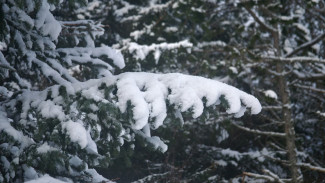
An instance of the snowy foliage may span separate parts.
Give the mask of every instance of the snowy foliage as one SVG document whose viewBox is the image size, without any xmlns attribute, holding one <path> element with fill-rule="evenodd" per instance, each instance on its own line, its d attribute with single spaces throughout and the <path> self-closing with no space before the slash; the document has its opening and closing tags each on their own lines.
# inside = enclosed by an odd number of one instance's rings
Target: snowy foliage
<svg viewBox="0 0 325 183">
<path fill-rule="evenodd" d="M 175 50 L 182 47 L 191 47 L 192 43 L 186 40 L 175 43 L 164 43 L 149 45 L 139 45 L 135 42 L 128 42 L 127 46 L 119 51 L 106 45 L 97 46 L 95 39 L 104 34 L 103 25 L 90 20 L 66 21 L 61 17 L 55 17 L 53 11 L 61 11 L 55 7 L 63 6 L 67 2 L 37 1 L 26 0 L 22 1 L 1 1 L 1 15 L 5 19 L 1 24 L 1 50 L 0 55 L 1 77 L 0 130 L 1 134 L 0 145 L 0 182 L 20 182 L 24 181 L 39 182 L 100 182 L 109 180 L 98 174 L 94 167 L 107 167 L 122 153 L 128 154 L 133 151 L 136 139 L 142 139 L 146 145 L 155 150 L 166 151 L 167 147 L 164 141 L 157 136 L 151 136 L 151 130 L 155 130 L 162 125 L 173 111 L 178 111 L 179 116 L 186 112 L 192 113 L 192 117 L 197 118 L 204 112 L 204 108 L 222 104 L 227 113 L 239 117 L 243 115 L 247 107 L 253 115 L 261 112 L 261 105 L 255 97 L 238 89 L 218 81 L 205 78 L 174 73 L 170 74 L 135 73 L 130 72 L 114 75 L 114 71 L 125 67 L 125 62 L 121 52 L 126 49 L 135 54 L 134 58 L 145 59 L 150 52 L 153 52 L 157 63 L 163 50 Z M 144 8 L 136 7 L 137 11 L 143 15 L 153 12 L 158 12 L 167 7 L 172 3 L 158 5 L 152 4 Z M 126 6 L 124 10 L 116 10 L 116 17 L 135 7 Z M 89 11 L 100 5 L 94 1 Z M 134 40 L 140 33 L 133 33 Z"/>
<path fill-rule="evenodd" d="M 259 97 L 264 108 L 263 114 L 255 118 L 245 118 L 240 122 L 226 122 L 226 117 L 217 125 L 211 119 L 216 118 L 211 113 L 202 115 L 199 119 L 183 123 L 185 130 L 180 130 L 173 133 L 183 133 L 189 140 L 165 131 L 160 134 L 168 133 L 171 137 L 168 139 L 187 150 L 182 151 L 179 146 L 174 148 L 174 154 L 167 156 L 165 165 L 170 168 L 162 169 L 149 178 L 159 180 L 169 180 L 174 177 L 176 182 L 182 180 L 197 182 L 229 181 L 248 182 L 263 179 L 259 181 L 288 181 L 292 176 L 290 170 L 297 165 L 282 166 L 280 162 L 289 160 L 289 154 L 294 154 L 290 161 L 309 162 L 314 166 L 325 166 L 323 159 L 324 152 L 321 146 L 324 132 L 322 122 L 323 118 L 321 114 L 314 111 L 323 111 L 324 75 L 324 31 L 322 26 L 324 21 L 324 1 L 223 1 L 219 0 L 207 1 L 149 1 L 134 2 L 120 0 L 105 9 L 112 12 L 108 22 L 121 22 L 122 29 L 115 29 L 112 33 L 115 39 L 114 48 L 121 50 L 126 57 L 127 69 L 141 71 L 180 72 L 216 78 L 225 82 L 234 84 L 242 89 Z M 220 169 L 211 168 L 214 157 L 188 152 L 193 146 L 193 141 L 226 148 L 237 149 L 241 152 L 262 152 L 266 146 L 268 151 L 263 162 L 252 161 L 251 157 L 239 160 L 234 159 L 234 164 L 228 163 L 224 169 L 231 169 L 225 173 Z M 306 163 L 300 174 L 300 178 L 324 180 L 324 176 L 320 173 L 315 173 Z M 181 46 L 175 50 L 161 49 L 158 45 L 179 43 L 187 39 L 192 44 L 186 47 Z M 224 154 L 219 156 L 218 161 L 227 159 Z M 179 154 L 185 154 L 192 158 L 188 159 Z M 290 153 L 288 148 L 296 145 L 297 149 L 291 148 Z M 215 139 L 208 138 L 217 134 Z M 173 155 L 178 158 L 170 160 Z M 304 153 L 310 158 L 300 155 Z M 187 115 L 181 119 L 188 119 Z M 96 13 L 90 16 L 96 17 Z M 224 118 L 222 113 L 219 117 Z"/>
</svg>

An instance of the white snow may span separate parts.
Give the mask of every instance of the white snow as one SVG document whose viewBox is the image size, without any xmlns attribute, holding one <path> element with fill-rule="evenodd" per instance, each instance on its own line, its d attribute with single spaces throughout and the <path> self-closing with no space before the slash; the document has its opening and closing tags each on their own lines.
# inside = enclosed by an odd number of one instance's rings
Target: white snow
<svg viewBox="0 0 325 183">
<path fill-rule="evenodd" d="M 90 133 L 90 129 L 88 129 L 87 132 L 87 151 L 94 154 L 98 154 L 98 151 L 97 146 L 95 142 L 91 137 Z"/>
<path fill-rule="evenodd" d="M 267 90 L 263 92 L 265 93 L 264 94 L 265 96 L 276 100 L 277 98 L 278 100 L 278 97 L 276 93 L 272 90 Z"/>
<path fill-rule="evenodd" d="M 176 73 L 168 74 L 133 73 L 125 73 L 117 76 L 117 86 L 118 105 L 122 113 L 125 112 L 127 107 L 127 102 L 130 101 L 133 108 L 133 115 L 135 122 L 132 127 L 137 130 L 142 129 L 148 122 L 149 117 L 156 119 L 154 126 L 155 129 L 161 125 L 166 116 L 166 105 L 165 100 L 167 99 L 169 103 L 178 106 L 182 112 L 192 109 L 194 119 L 202 114 L 204 106 L 202 101 L 203 97 L 207 99 L 207 106 L 208 106 L 218 103 L 219 97 L 223 95 L 229 104 L 227 111 L 230 114 L 235 113 L 237 117 L 240 117 L 246 109 L 242 105 L 251 108 L 252 115 L 261 112 L 261 106 L 259 102 L 255 97 L 226 84 L 216 81 L 196 76 L 190 76 Z M 167 94 L 168 88 L 172 92 Z"/>
<path fill-rule="evenodd" d="M 285 49 L 286 53 L 289 53 L 293 51 L 293 48 L 289 40 L 287 38 L 284 43 L 284 51 Z"/>
<path fill-rule="evenodd" d="M 175 26 L 170 26 L 172 27 L 167 27 L 165 28 L 165 32 L 177 32 L 178 30 L 179 29 Z"/>
<path fill-rule="evenodd" d="M 24 173 L 24 179 L 26 180 L 30 180 L 37 179 L 38 177 L 38 175 L 35 169 L 31 167 L 29 167 L 26 165 L 21 166 L 23 167 Z"/>
<path fill-rule="evenodd" d="M 5 42 L 1 42 L 0 40 L 0 51 L 3 51 L 7 49 L 7 44 Z"/>
<path fill-rule="evenodd" d="M 317 115 L 318 114 L 323 117 L 325 118 L 325 112 L 317 111 Z"/>
<path fill-rule="evenodd" d="M 61 121 L 65 119 L 65 115 L 63 111 L 61 106 L 55 105 L 54 102 L 50 101 L 51 100 L 47 100 L 45 101 L 41 101 L 39 104 L 38 102 L 30 104 L 34 107 L 38 106 L 38 109 L 43 117 L 48 118 L 56 118 L 60 120 Z"/>
<path fill-rule="evenodd" d="M 72 62 L 72 61 L 80 63 L 89 63 L 87 62 L 94 64 L 103 65 L 110 69 L 112 68 L 112 66 L 106 62 L 98 58 L 102 56 L 107 57 L 113 60 L 113 64 L 117 66 L 118 68 L 122 68 L 126 66 L 125 65 L 124 59 L 121 53 L 121 52 L 104 45 L 105 46 L 93 48 L 84 48 L 80 47 L 70 48 L 65 48 L 57 49 L 58 52 L 63 53 L 66 55 L 64 59 L 69 64 L 73 63 Z"/>
<path fill-rule="evenodd" d="M 164 4 L 155 4 L 155 1 L 150 1 L 150 6 L 146 7 L 142 7 L 139 12 L 141 14 L 147 14 L 152 11 L 153 12 L 158 12 L 164 9 L 165 8 L 167 8 L 171 3 L 172 5 L 172 1 L 170 1 Z"/>
<path fill-rule="evenodd" d="M 58 151 L 60 150 L 51 146 L 50 147 L 46 141 L 45 143 L 41 145 L 41 146 L 36 149 L 39 154 L 48 153 L 46 152 L 54 151 Z"/>
<path fill-rule="evenodd" d="M 114 13 L 115 16 L 119 17 L 123 16 L 123 15 L 128 13 L 130 11 L 128 10 L 135 9 L 136 7 L 135 5 L 131 5 L 127 2 L 125 1 L 121 1 L 122 5 L 123 4 L 122 8 L 118 9 L 115 10 Z"/>
<path fill-rule="evenodd" d="M 108 183 L 114 183 L 110 181 L 103 177 L 102 175 L 98 174 L 96 170 L 94 169 L 88 169 L 85 171 L 91 175 L 93 179 L 92 180 L 93 183 L 99 183 L 103 182 Z"/>
<path fill-rule="evenodd" d="M 78 167 L 82 165 L 83 163 L 83 162 L 79 157 L 75 156 L 74 155 L 71 159 L 70 157 L 69 164 L 75 167 Z"/>
<path fill-rule="evenodd" d="M 197 47 L 200 48 L 211 46 L 216 46 L 225 47 L 226 45 L 226 43 L 222 41 L 218 40 L 218 41 L 203 42 L 197 44 Z"/>
<path fill-rule="evenodd" d="M 17 8 L 16 11 L 19 17 L 19 20 L 24 22 L 28 24 L 29 24 L 29 25 L 31 28 L 34 27 L 34 20 L 28 15 L 23 11 Z M 13 8 L 15 8 L 14 6 Z"/>
<path fill-rule="evenodd" d="M 219 166 L 223 166 L 221 167 L 227 166 L 227 162 L 226 162 L 223 160 L 216 160 L 215 163 Z"/>
<path fill-rule="evenodd" d="M 310 33 L 309 29 L 304 25 L 303 25 L 300 23 L 294 23 L 293 25 L 297 27 L 299 29 L 305 33 L 305 36 L 304 36 L 306 40 L 310 41 L 311 40 Z"/>
<path fill-rule="evenodd" d="M 119 75 L 90 80 L 86 82 L 66 83 L 64 84 L 69 95 L 73 95 L 77 92 L 81 92 L 83 97 L 101 102 L 109 102 L 104 97 L 103 91 L 97 88 L 104 83 L 108 86 L 116 85 L 117 89 L 117 106 L 123 114 L 126 110 L 128 102 L 130 102 L 134 122 L 131 127 L 136 131 L 141 132 L 148 142 L 153 144 L 155 148 L 166 151 L 168 147 L 157 137 L 151 137 L 150 129 L 155 129 L 162 125 L 167 115 L 167 100 L 170 105 L 176 106 L 181 118 L 180 112 L 190 111 L 195 119 L 203 113 L 204 108 L 213 105 L 218 105 L 220 102 L 219 98 L 223 95 L 229 106 L 226 112 L 240 118 L 248 107 L 253 115 L 261 112 L 261 106 L 259 102 L 255 97 L 226 84 L 217 81 L 196 76 L 191 76 L 177 73 L 163 74 L 140 73 L 124 73 Z M 63 101 L 59 96 L 59 86 L 55 85 L 41 92 L 29 91 L 24 91 L 21 97 L 22 101 L 22 119 L 26 119 L 28 112 L 31 107 L 36 108 L 44 118 L 56 118 L 60 120 L 63 130 L 65 130 L 71 141 L 79 144 L 81 148 L 85 148 L 90 153 L 97 153 L 97 145 L 90 135 L 90 128 L 86 129 L 82 120 L 72 121 L 73 116 L 65 115 L 64 109 L 58 104 Z M 0 122 L 0 130 L 13 131 L 8 133 L 15 133 L 9 122 Z M 53 150 L 48 144 L 44 144 L 37 149 L 41 153 Z M 52 91 L 53 100 L 46 100 L 48 91 Z M 121 132 L 119 139 L 120 143 L 123 144 L 125 139 L 122 137 L 125 130 Z M 89 105 L 93 111 L 97 111 L 98 107 L 95 104 Z M 228 134 L 223 133 L 221 138 L 227 138 Z M 22 135 L 13 134 L 16 138 L 20 136 L 24 138 Z M 205 98 L 207 103 L 204 105 L 202 100 Z M 87 116 L 96 119 L 94 115 Z M 149 120 L 154 122 L 149 124 Z M 70 110 L 74 110 L 70 106 Z"/>
<path fill-rule="evenodd" d="M 17 30 L 16 29 L 14 38 L 16 42 L 17 43 L 20 50 L 23 54 L 24 55 L 25 55 L 27 51 L 25 42 L 24 42 L 22 37 L 19 31 Z"/>
<path fill-rule="evenodd" d="M 7 168 L 7 171 L 10 167 L 10 163 L 5 156 L 1 156 L 0 159 L 1 160 L 4 167 L 2 167 L 6 170 Z"/>
<path fill-rule="evenodd" d="M 62 128 L 66 130 L 72 142 L 77 142 L 80 146 L 82 149 L 86 147 L 88 143 L 88 139 L 87 132 L 83 125 L 79 123 L 75 122 L 74 122 L 70 120 L 70 121 L 62 123 Z"/>
<path fill-rule="evenodd" d="M 233 74 L 238 74 L 238 71 L 236 67 L 231 66 L 230 68 L 229 66 L 229 68 Z"/>
<path fill-rule="evenodd" d="M 5 111 L 4 113 L 4 109 L 0 106 L 0 133 L 2 134 L 3 132 L 14 138 L 15 140 L 19 142 L 22 148 L 26 147 L 33 143 L 34 143 L 34 141 L 28 137 L 23 135 L 23 133 L 22 132 L 17 130 L 11 126 L 9 117 L 8 119 Z"/>
<path fill-rule="evenodd" d="M 127 49 L 129 50 L 129 52 L 134 54 L 133 57 L 137 59 L 144 60 L 146 57 L 150 52 L 154 52 L 158 50 L 160 51 L 165 50 L 170 50 L 182 47 L 186 48 L 191 47 L 194 45 L 187 40 L 184 40 L 179 42 L 173 43 L 166 43 L 166 42 L 158 44 L 146 45 L 140 45 L 134 42 L 127 42 L 123 43 L 126 45 L 122 48 L 122 50 Z M 160 56 L 160 52 L 157 52 L 155 58 L 157 63 Z M 159 57 L 158 55 L 157 53 L 159 53 Z"/>
<path fill-rule="evenodd" d="M 45 175 L 37 179 L 31 180 L 24 183 L 67 183 L 65 182 L 64 182 L 58 179 L 56 179 L 52 177 L 47 174 L 45 174 Z"/>
<path fill-rule="evenodd" d="M 166 152 L 168 149 L 168 147 L 159 137 L 155 136 L 151 136 L 153 137 L 148 136 L 144 133 L 141 131 L 136 131 L 136 133 L 146 139 L 146 141 L 150 143 L 153 147 L 155 149 L 157 149 L 161 151 L 162 152 Z"/>
<path fill-rule="evenodd" d="M 42 34 L 45 35 L 49 35 L 52 40 L 56 40 L 58 37 L 62 29 L 61 25 L 54 17 L 50 11 L 50 6 L 47 2 L 46 0 L 43 0 L 39 11 L 38 12 L 36 16 L 35 25 L 37 29 L 41 30 Z"/>
</svg>

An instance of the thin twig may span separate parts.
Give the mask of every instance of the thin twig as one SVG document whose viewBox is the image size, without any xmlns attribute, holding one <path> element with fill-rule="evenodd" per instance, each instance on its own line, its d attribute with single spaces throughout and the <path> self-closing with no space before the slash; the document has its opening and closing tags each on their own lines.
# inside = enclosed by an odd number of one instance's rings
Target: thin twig
<svg viewBox="0 0 325 183">
<path fill-rule="evenodd" d="M 307 86 L 296 84 L 292 85 L 295 86 L 299 88 L 307 89 L 313 91 L 323 93 L 325 93 L 325 90 L 323 89 L 319 89 L 311 86 Z"/>
<path fill-rule="evenodd" d="M 285 137 L 286 134 L 284 133 L 272 132 L 262 131 L 254 129 L 252 129 L 245 127 L 239 125 L 233 122 L 230 124 L 232 124 L 238 128 L 248 132 L 254 133 L 262 135 L 274 136 L 279 137 Z"/>
<path fill-rule="evenodd" d="M 268 31 L 272 33 L 274 33 L 278 31 L 272 27 L 269 25 L 268 25 L 259 18 L 252 10 L 247 7 L 244 8 L 248 11 L 248 12 L 254 19 L 256 22 Z"/>
</svg>

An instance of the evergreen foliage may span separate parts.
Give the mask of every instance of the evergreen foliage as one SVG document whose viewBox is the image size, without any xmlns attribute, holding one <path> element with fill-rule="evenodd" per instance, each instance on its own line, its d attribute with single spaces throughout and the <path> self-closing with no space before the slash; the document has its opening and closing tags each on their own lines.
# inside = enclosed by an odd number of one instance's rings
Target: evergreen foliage
<svg viewBox="0 0 325 183">
<path fill-rule="evenodd" d="M 192 117 L 197 118 L 203 113 L 205 107 L 212 107 L 221 103 L 225 106 L 222 110 L 237 117 L 242 116 L 248 107 L 253 115 L 261 112 L 261 105 L 256 98 L 238 89 L 220 82 L 200 77 L 174 73 L 170 74 L 128 73 L 113 75 L 114 71 L 121 69 L 125 66 L 124 59 L 120 52 L 106 45 L 96 43 L 95 39 L 104 34 L 104 26 L 92 20 L 74 20 L 70 17 L 65 17 L 67 11 L 80 8 L 86 2 L 82 1 L 34 1 L 30 0 L 16 1 L 8 1 L 2 0 L 0 5 L 2 22 L 0 62 L 1 66 L 0 147 L 0 182 L 46 181 L 67 182 L 100 182 L 109 180 L 96 172 L 96 168 L 122 163 L 128 166 L 132 166 L 130 158 L 135 148 L 135 141 L 153 150 L 165 152 L 168 146 L 157 136 L 152 136 L 150 132 L 163 125 L 165 119 L 181 118 L 181 112 L 189 112 Z M 155 46 L 138 48 L 135 44 L 138 53 L 143 54 L 139 58 L 144 59 L 147 53 L 152 51 L 171 50 L 192 45 L 186 40 L 179 43 L 171 44 L 162 44 Z"/>
</svg>

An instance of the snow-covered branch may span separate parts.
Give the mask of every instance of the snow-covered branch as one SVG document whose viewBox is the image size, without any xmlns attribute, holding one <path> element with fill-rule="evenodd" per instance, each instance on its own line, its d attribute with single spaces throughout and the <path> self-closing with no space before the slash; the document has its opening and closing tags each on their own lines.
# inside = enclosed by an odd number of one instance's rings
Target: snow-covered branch
<svg viewBox="0 0 325 183">
<path fill-rule="evenodd" d="M 254 19 L 256 22 L 264 28 L 271 33 L 274 33 L 278 31 L 271 26 L 267 24 L 256 15 L 257 14 L 253 12 L 250 8 L 246 7 L 245 8 Z"/>
<path fill-rule="evenodd" d="M 291 63 L 298 62 L 310 62 L 321 63 L 325 63 L 325 59 L 316 58 L 312 57 L 295 57 L 287 58 L 281 57 L 267 56 L 263 56 L 260 58 L 264 61 L 274 61 L 287 62 Z"/>
<path fill-rule="evenodd" d="M 315 38 L 314 39 L 303 44 L 298 47 L 291 52 L 285 55 L 284 57 L 286 58 L 290 57 L 294 55 L 300 51 L 311 46 L 312 46 L 325 38 L 325 33 L 324 33 L 320 35 Z"/>
<path fill-rule="evenodd" d="M 266 110 L 274 110 L 272 109 L 276 110 L 280 110 L 283 108 L 280 106 L 263 106 L 263 109 Z"/>
<path fill-rule="evenodd" d="M 295 86 L 299 88 L 307 89 L 313 91 L 321 93 L 325 93 L 325 90 L 323 89 L 316 88 L 311 86 L 308 86 L 297 84 L 292 85 Z"/>
<path fill-rule="evenodd" d="M 243 175 L 252 177 L 256 179 L 263 179 L 271 182 L 275 182 L 275 178 L 271 177 L 272 176 L 258 174 L 249 172 L 243 172 Z"/>
<path fill-rule="evenodd" d="M 183 47 L 184 48 L 190 48 L 194 45 L 192 43 L 187 40 L 185 40 L 173 43 L 163 43 L 147 45 L 141 45 L 135 42 L 130 42 L 130 40 L 125 40 L 124 39 L 122 48 L 118 48 L 119 46 L 117 45 L 114 47 L 122 51 L 125 50 L 126 50 L 130 53 L 132 53 L 134 58 L 137 59 L 144 60 L 147 56 L 149 53 L 153 52 L 154 58 L 157 64 L 163 51 L 175 49 Z"/>
<path fill-rule="evenodd" d="M 181 74 L 160 74 L 138 73 L 125 73 L 117 76 L 117 95 L 119 99 L 119 107 L 122 112 L 126 112 L 127 104 L 129 100 L 134 107 L 133 113 L 135 121 L 134 128 L 137 129 L 142 129 L 148 122 L 148 118 L 154 118 L 156 123 L 151 127 L 155 128 L 159 127 L 162 123 L 166 116 L 166 105 L 165 100 L 167 99 L 170 104 L 180 108 L 181 112 L 184 112 L 190 109 L 192 110 L 193 116 L 195 118 L 201 115 L 204 109 L 203 98 L 207 99 L 206 106 L 209 106 L 220 103 L 220 97 L 224 96 L 229 106 L 226 112 L 230 114 L 234 113 L 236 118 L 243 115 L 247 107 L 251 108 L 251 114 L 258 114 L 261 110 L 261 106 L 259 102 L 256 98 L 233 87 L 220 82 L 195 76 L 189 76 Z"/>
<path fill-rule="evenodd" d="M 311 165 L 312 164 L 306 163 L 297 163 L 296 165 L 300 167 L 303 167 L 311 170 L 320 172 L 325 173 L 325 168 Z"/>
</svg>

